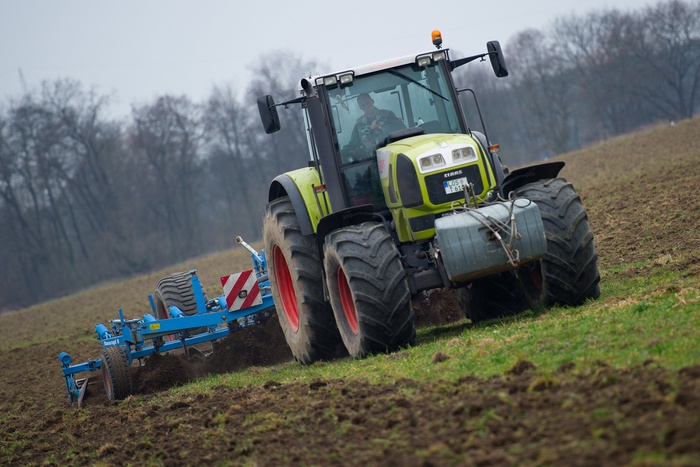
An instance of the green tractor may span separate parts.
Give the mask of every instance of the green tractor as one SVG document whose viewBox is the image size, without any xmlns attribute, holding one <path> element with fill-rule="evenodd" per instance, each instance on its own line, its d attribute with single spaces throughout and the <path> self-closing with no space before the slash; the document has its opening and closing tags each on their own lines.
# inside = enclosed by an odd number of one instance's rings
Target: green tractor
<svg viewBox="0 0 700 467">
<path fill-rule="evenodd" d="M 285 338 L 296 360 L 306 364 L 347 355 L 357 358 L 396 350 L 414 344 L 416 332 L 411 298 L 432 289 L 454 289 L 467 317 L 474 322 L 516 314 L 530 308 L 551 304 L 576 305 L 599 296 L 599 275 L 592 233 L 581 201 L 571 184 L 558 176 L 564 162 L 549 162 L 510 171 L 502 164 L 497 146 L 490 142 L 482 122 L 483 133 L 472 130 L 466 120 L 458 95 L 467 90 L 455 88 L 451 71 L 474 60 L 489 60 L 497 78 L 509 75 L 499 42 L 488 42 L 486 53 L 452 60 L 437 31 L 433 35 L 435 50 L 301 80 L 301 97 L 277 104 L 270 95 L 257 99 L 264 130 L 269 134 L 281 129 L 277 107 L 298 104 L 304 115 L 310 156 L 309 166 L 279 175 L 271 183 L 264 218 L 263 235 L 272 292 Z"/>
</svg>

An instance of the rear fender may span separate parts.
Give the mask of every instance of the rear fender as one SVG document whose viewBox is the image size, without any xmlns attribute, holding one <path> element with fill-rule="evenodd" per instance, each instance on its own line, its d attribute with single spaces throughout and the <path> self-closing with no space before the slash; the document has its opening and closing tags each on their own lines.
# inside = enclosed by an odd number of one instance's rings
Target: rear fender
<svg viewBox="0 0 700 467">
<path fill-rule="evenodd" d="M 382 220 L 374 212 L 374 206 L 370 204 L 356 206 L 335 212 L 323 218 L 318 224 L 317 229 L 318 241 L 320 247 L 324 243 L 326 235 L 339 228 L 364 222 Z"/>
<path fill-rule="evenodd" d="M 513 171 L 508 174 L 502 184 L 500 190 L 501 197 L 507 199 L 510 192 L 512 192 L 529 183 L 539 180 L 555 178 L 566 164 L 562 161 L 556 161 L 554 162 L 548 162 L 521 168 Z"/>
</svg>

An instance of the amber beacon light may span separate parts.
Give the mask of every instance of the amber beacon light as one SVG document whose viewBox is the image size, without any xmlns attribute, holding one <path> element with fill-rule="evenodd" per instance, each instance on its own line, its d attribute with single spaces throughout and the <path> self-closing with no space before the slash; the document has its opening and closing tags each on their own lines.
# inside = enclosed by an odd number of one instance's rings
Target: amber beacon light
<svg viewBox="0 0 700 467">
<path fill-rule="evenodd" d="M 432 33 L 432 43 L 439 49 L 441 48 L 442 40 L 442 36 L 440 31 L 435 29 Z"/>
</svg>

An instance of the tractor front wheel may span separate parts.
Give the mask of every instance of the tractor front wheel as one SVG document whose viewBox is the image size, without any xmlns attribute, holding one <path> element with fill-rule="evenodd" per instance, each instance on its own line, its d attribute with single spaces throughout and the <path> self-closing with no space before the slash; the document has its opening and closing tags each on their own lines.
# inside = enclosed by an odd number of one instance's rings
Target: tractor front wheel
<svg viewBox="0 0 700 467">
<path fill-rule="evenodd" d="M 303 235 L 293 206 L 288 197 L 283 197 L 269 203 L 266 208 L 263 227 L 264 245 L 268 260 L 268 272 L 273 299 L 277 309 L 277 315 L 286 340 L 295 359 L 304 364 L 310 364 L 319 360 L 329 360 L 346 355 L 329 305 L 324 298 L 322 265 L 318 249 L 313 235 Z"/>
<path fill-rule="evenodd" d="M 108 397 L 110 401 L 121 400 L 132 394 L 132 383 L 129 365 L 129 360 L 126 347 L 121 345 L 103 348 L 101 359 L 101 369 L 103 384 Z"/>
<path fill-rule="evenodd" d="M 517 190 L 517 196 L 531 200 L 538 206 L 544 227 L 547 246 L 547 252 L 544 258 L 537 262 L 520 267 L 517 271 L 523 292 L 531 307 L 552 305 L 577 306 L 582 304 L 585 300 L 598 298 L 600 291 L 599 286 L 600 276 L 597 265 L 597 256 L 587 215 L 580 198 L 570 183 L 561 178 L 542 180 L 525 185 Z"/>
<path fill-rule="evenodd" d="M 330 299 L 337 325 L 344 343 L 351 356 L 361 358 L 371 354 L 391 352 L 414 343 L 416 334 L 410 290 L 397 248 L 383 224 L 368 222 L 338 229 L 330 233 L 326 238 L 324 250 L 324 262 Z"/>
</svg>

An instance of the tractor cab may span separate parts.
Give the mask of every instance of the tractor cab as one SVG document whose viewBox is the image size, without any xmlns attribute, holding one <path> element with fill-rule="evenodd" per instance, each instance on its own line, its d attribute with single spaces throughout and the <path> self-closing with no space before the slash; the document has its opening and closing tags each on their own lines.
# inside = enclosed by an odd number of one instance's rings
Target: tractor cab
<svg viewBox="0 0 700 467">
<path fill-rule="evenodd" d="M 317 92 L 324 94 L 330 120 L 334 153 L 338 154 L 339 168 L 345 196 L 349 206 L 372 204 L 378 209 L 387 208 L 380 182 L 377 151 L 393 141 L 435 133 L 463 133 L 467 131 L 464 122 L 460 119 L 456 96 L 449 80 L 449 72 L 439 63 L 447 60 L 447 49 L 436 53 L 438 60 L 428 53 L 424 65 L 418 65 L 415 55 L 399 59 L 403 64 L 373 72 L 379 65 L 357 68 L 344 85 L 334 77 L 318 80 L 322 85 L 317 87 Z"/>
</svg>

